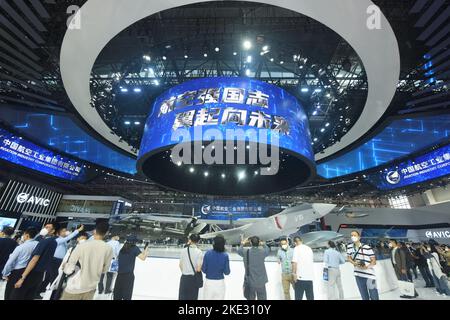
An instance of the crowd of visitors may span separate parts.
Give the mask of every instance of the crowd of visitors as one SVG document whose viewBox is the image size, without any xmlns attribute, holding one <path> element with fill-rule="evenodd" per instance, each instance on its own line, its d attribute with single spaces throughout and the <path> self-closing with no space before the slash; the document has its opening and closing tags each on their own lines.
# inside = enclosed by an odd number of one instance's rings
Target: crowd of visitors
<svg viewBox="0 0 450 320">
<path fill-rule="evenodd" d="M 145 260 L 149 254 L 148 242 L 142 252 L 138 245 L 138 239 L 134 236 L 128 236 L 122 245 L 118 235 L 109 235 L 109 241 L 105 242 L 109 226 L 105 223 L 99 223 L 91 234 L 84 232 L 84 225 L 71 232 L 55 223 L 48 223 L 39 232 L 34 228 L 27 228 L 19 238 L 15 237 L 13 228 L 5 227 L 0 233 L 0 269 L 5 284 L 4 300 L 24 300 L 41 299 L 45 292 L 50 292 L 49 299 L 74 300 L 92 300 L 95 293 L 111 295 L 113 300 L 132 300 L 134 285 L 134 273 L 136 258 Z M 379 300 L 376 271 L 377 260 L 390 259 L 398 282 L 413 284 L 420 274 L 427 288 L 434 288 L 439 295 L 450 296 L 450 290 L 448 280 L 450 268 L 450 256 L 449 247 L 432 241 L 421 243 L 401 242 L 394 238 L 387 241 L 365 242 L 358 231 L 352 231 L 350 243 L 329 241 L 323 256 L 323 275 L 329 300 L 343 300 L 344 296 L 341 273 L 341 266 L 346 263 L 353 265 L 355 281 L 363 300 Z M 213 241 L 213 248 L 205 253 L 199 248 L 200 236 L 192 233 L 181 252 L 179 263 L 181 274 L 179 289 L 179 300 L 198 300 L 199 289 L 203 287 L 203 300 L 224 300 L 226 291 L 224 277 L 231 274 L 230 259 L 226 249 L 226 240 L 218 235 Z M 295 300 L 314 300 L 314 251 L 299 238 L 295 237 L 291 245 L 289 238 L 280 240 L 276 258 L 280 266 L 280 279 L 285 300 L 291 300 L 291 288 L 295 293 Z M 266 286 L 268 279 L 265 262 L 271 251 L 267 244 L 254 236 L 243 240 L 237 252 L 242 257 L 245 270 L 243 288 L 244 297 L 249 300 L 267 300 Z M 417 290 L 413 290 L 414 294 L 401 296 L 401 298 L 414 298 L 418 296 Z"/>
</svg>

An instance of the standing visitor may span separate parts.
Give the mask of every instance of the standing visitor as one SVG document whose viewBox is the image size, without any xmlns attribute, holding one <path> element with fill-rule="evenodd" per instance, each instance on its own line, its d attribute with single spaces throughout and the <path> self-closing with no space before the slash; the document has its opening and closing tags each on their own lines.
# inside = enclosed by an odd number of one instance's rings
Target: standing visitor
<svg viewBox="0 0 450 320">
<path fill-rule="evenodd" d="M 336 290 L 338 293 L 338 300 L 344 300 L 344 294 L 343 289 L 340 269 L 340 265 L 344 264 L 345 260 L 343 256 L 337 249 L 336 245 L 333 241 L 329 241 L 328 243 L 329 249 L 325 250 L 323 259 L 324 265 L 328 270 L 328 279 L 327 283 L 328 299 L 331 300 L 336 300 Z"/>
<path fill-rule="evenodd" d="M 213 239 L 213 249 L 208 251 L 203 258 L 202 270 L 206 277 L 203 294 L 205 300 L 223 300 L 225 297 L 225 285 L 224 276 L 230 274 L 229 257 L 225 250 L 225 238 L 218 236 Z"/>
<path fill-rule="evenodd" d="M 296 281 L 295 286 L 295 300 L 303 300 L 304 293 L 307 300 L 314 300 L 313 282 L 314 278 L 314 270 L 313 251 L 309 246 L 305 245 L 300 237 L 295 237 L 296 246 L 294 250 L 292 262 L 292 267 Z"/>
<path fill-rule="evenodd" d="M 412 251 L 412 255 L 415 262 L 419 269 L 420 273 L 426 284 L 425 288 L 429 288 L 434 287 L 434 284 L 433 277 L 428 267 L 427 260 L 424 256 L 424 254 L 425 250 L 421 244 L 414 244 L 414 250 Z"/>
<path fill-rule="evenodd" d="M 361 243 L 360 239 L 361 239 L 359 232 L 355 230 L 351 232 L 351 237 L 352 243 L 347 246 L 347 252 L 348 260 L 354 267 L 354 273 L 357 285 L 363 300 L 379 300 L 379 296 L 377 288 L 375 272 L 373 267 L 376 265 L 376 258 L 372 248 L 369 245 Z"/>
<path fill-rule="evenodd" d="M 113 259 L 110 267 L 106 275 L 106 287 L 104 283 L 105 274 L 102 274 L 98 286 L 98 294 L 104 294 L 102 293 L 108 294 L 112 293 L 112 284 L 114 276 L 118 269 L 118 257 L 121 247 L 121 245 L 119 241 L 120 237 L 115 234 L 106 244 L 110 245 L 113 251 Z"/>
<path fill-rule="evenodd" d="M 269 247 L 256 236 L 249 239 L 242 241 L 237 253 L 244 259 L 245 273 L 245 280 L 248 286 L 248 293 L 247 300 L 267 300 L 266 284 L 268 280 L 265 264 L 265 258 L 269 255 L 270 251 Z M 250 244 L 252 248 L 244 249 L 244 246 Z"/>
<path fill-rule="evenodd" d="M 295 278 L 293 277 L 292 266 L 293 249 L 289 247 L 288 240 L 284 239 L 280 241 L 280 248 L 277 253 L 278 262 L 281 266 L 281 273 L 282 271 L 281 277 L 284 296 L 285 300 L 291 300 L 290 289 L 295 286 Z"/>
<path fill-rule="evenodd" d="M 15 284 L 10 296 L 11 300 L 32 300 L 36 298 L 41 298 L 38 294 L 39 287 L 43 280 L 45 272 L 49 266 L 53 258 L 57 245 L 56 238 L 54 234 L 57 227 L 56 223 L 47 223 L 37 238 L 40 240 L 33 251 L 25 269 Z"/>
<path fill-rule="evenodd" d="M 113 254 L 110 246 L 106 244 L 103 240 L 108 230 L 108 224 L 104 222 L 97 224 L 92 240 L 86 241 L 82 245 L 78 245 L 73 251 L 69 259 L 64 267 L 64 273 L 69 276 L 66 287 L 62 295 L 61 300 L 92 300 L 95 294 L 96 288 L 102 273 L 106 272 L 110 266 Z"/>
<path fill-rule="evenodd" d="M 134 236 L 129 236 L 126 240 L 124 245 L 120 251 L 118 257 L 118 271 L 117 278 L 115 283 L 113 297 L 114 295 L 114 300 L 131 300 L 133 292 L 135 278 L 134 273 L 136 258 L 138 258 L 143 261 L 145 261 L 148 255 L 148 242 L 146 245 L 143 252 L 136 246 L 137 238 Z"/>
<path fill-rule="evenodd" d="M 395 239 L 391 239 L 389 243 L 389 247 L 391 248 L 391 262 L 395 270 L 396 276 L 399 281 L 408 281 L 412 282 L 412 279 L 409 279 L 408 274 L 407 276 L 408 270 L 408 265 L 407 256 L 405 250 L 401 246 Z M 402 295 L 401 298 L 411 298 L 410 296 Z M 415 297 L 419 296 L 415 290 Z"/>
<path fill-rule="evenodd" d="M 197 246 L 200 239 L 200 236 L 196 234 L 190 234 L 187 246 L 182 250 L 179 265 L 182 275 L 180 280 L 179 293 L 179 300 L 198 300 L 198 293 L 200 288 L 196 281 L 196 274 L 202 271 L 202 252 Z"/>
<path fill-rule="evenodd" d="M 44 293 L 48 285 L 52 283 L 56 278 L 58 274 L 58 270 L 61 264 L 63 259 L 67 252 L 67 245 L 69 241 L 78 236 L 79 232 L 83 231 L 84 227 L 82 224 L 80 227 L 73 232 L 68 231 L 65 227 L 59 228 L 56 232 L 56 237 L 57 247 L 55 251 L 54 255 L 45 273 L 44 280 L 40 286 L 39 293 Z"/>
<path fill-rule="evenodd" d="M 22 244 L 15 248 L 9 257 L 2 271 L 3 279 L 7 281 L 4 296 L 4 300 L 10 300 L 11 296 L 11 292 L 13 291 L 15 283 L 19 280 L 25 269 L 38 242 L 34 240 L 37 234 L 37 230 L 34 228 L 28 228 L 23 234 L 21 240 L 22 240 Z"/>
<path fill-rule="evenodd" d="M 7 261 L 10 255 L 14 250 L 17 246 L 17 243 L 12 237 L 14 233 L 14 229 L 10 227 L 5 226 L 0 233 L 0 272 L 4 268 Z"/>
</svg>

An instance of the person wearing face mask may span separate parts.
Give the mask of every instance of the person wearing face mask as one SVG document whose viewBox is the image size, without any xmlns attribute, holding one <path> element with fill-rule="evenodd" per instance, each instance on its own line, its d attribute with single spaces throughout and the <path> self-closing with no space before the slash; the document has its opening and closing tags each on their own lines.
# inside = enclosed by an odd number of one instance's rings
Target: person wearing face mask
<svg viewBox="0 0 450 320">
<path fill-rule="evenodd" d="M 337 251 L 336 245 L 333 241 L 328 242 L 329 249 L 325 250 L 323 258 L 325 268 L 328 268 L 328 277 L 327 286 L 328 296 L 328 300 L 336 300 L 336 290 L 338 293 L 338 300 L 344 300 L 344 295 L 341 278 L 340 265 L 344 264 L 345 260 L 342 254 Z"/>
<path fill-rule="evenodd" d="M 295 281 L 292 271 L 292 265 L 291 263 L 293 255 L 293 249 L 289 247 L 288 239 L 284 239 L 280 241 L 280 248 L 277 253 L 278 262 L 281 266 L 282 276 L 282 284 L 284 296 L 285 300 L 291 300 L 290 290 L 292 285 L 294 289 Z"/>
<path fill-rule="evenodd" d="M 82 225 L 73 232 L 68 231 L 65 227 L 59 228 L 56 232 L 56 237 L 57 247 L 55 251 L 54 255 L 46 271 L 44 280 L 40 286 L 39 291 L 41 295 L 45 292 L 49 284 L 53 283 L 58 274 L 58 270 L 62 263 L 63 259 L 67 252 L 67 245 L 69 241 L 78 236 L 79 232 L 84 231 L 84 226 Z"/>
<path fill-rule="evenodd" d="M 379 300 L 379 296 L 377 288 L 375 272 L 373 268 L 376 264 L 376 258 L 372 247 L 366 244 L 361 243 L 360 238 L 361 238 L 359 232 L 355 230 L 351 232 L 351 237 L 352 243 L 347 246 L 347 259 L 354 267 L 354 273 L 357 285 L 363 300 Z"/>
<path fill-rule="evenodd" d="M 57 225 L 54 223 L 47 223 L 40 233 L 41 239 L 33 251 L 30 259 L 26 267 L 19 280 L 15 283 L 14 288 L 11 293 L 11 300 L 32 300 L 37 297 L 38 289 L 44 278 L 44 274 L 50 264 L 57 246 L 56 239 L 54 235 Z"/>
<path fill-rule="evenodd" d="M 46 296 L 44 296 L 44 300 L 59 300 L 66 285 L 67 281 L 67 275 L 62 272 L 73 251 L 76 247 L 84 243 L 90 236 L 84 231 L 80 231 L 76 239 L 76 245 L 68 249 L 59 267 L 57 276 L 53 282 L 50 286 L 50 292 L 47 291 Z"/>
<path fill-rule="evenodd" d="M 109 227 L 108 223 L 104 222 L 99 222 L 96 226 L 93 237 L 95 239 L 83 243 L 75 248 L 63 269 L 65 274 L 69 276 L 66 287 L 62 295 L 61 300 L 93 300 L 98 283 L 102 273 L 105 273 L 110 267 L 113 256 L 112 248 L 104 242 L 104 238 L 108 231 Z"/>
<path fill-rule="evenodd" d="M 9 257 L 3 269 L 2 273 L 3 279 L 7 281 L 4 296 L 4 300 L 10 300 L 11 293 L 14 288 L 15 283 L 18 281 L 25 269 L 33 251 L 39 242 L 33 240 L 37 234 L 37 230 L 34 228 L 28 228 L 23 234 L 21 238 L 22 244 L 15 248 Z"/>
</svg>

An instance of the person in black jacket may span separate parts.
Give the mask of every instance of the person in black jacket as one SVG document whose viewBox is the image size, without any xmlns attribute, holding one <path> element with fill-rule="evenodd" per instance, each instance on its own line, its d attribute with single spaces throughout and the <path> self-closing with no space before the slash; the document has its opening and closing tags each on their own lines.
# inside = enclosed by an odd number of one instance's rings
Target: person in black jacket
<svg viewBox="0 0 450 320">
<path fill-rule="evenodd" d="M 393 265 L 398 281 L 408 281 L 413 282 L 408 277 L 408 263 L 407 258 L 405 252 L 397 241 L 398 240 L 391 239 L 389 245 L 391 249 L 391 261 Z M 412 297 L 402 295 L 401 298 L 410 298 Z M 415 290 L 415 297 L 419 296 Z"/>
<path fill-rule="evenodd" d="M 14 250 L 18 244 L 17 243 L 13 238 L 12 240 L 12 236 L 14 233 L 14 229 L 10 227 L 4 227 L 2 231 L 0 233 L 0 273 L 1 273 L 10 255 Z"/>
<path fill-rule="evenodd" d="M 426 284 L 425 288 L 429 288 L 434 287 L 433 277 L 432 276 L 429 267 L 428 269 L 427 259 L 423 256 L 424 252 L 423 248 L 421 244 L 417 243 L 413 245 L 414 249 L 412 253 L 413 258 L 415 262 L 418 267 L 421 274 Z"/>
</svg>

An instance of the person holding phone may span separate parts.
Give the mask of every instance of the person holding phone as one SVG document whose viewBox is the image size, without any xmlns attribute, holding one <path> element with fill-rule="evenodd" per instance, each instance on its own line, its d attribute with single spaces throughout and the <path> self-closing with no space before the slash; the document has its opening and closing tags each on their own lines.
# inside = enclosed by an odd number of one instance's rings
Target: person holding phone
<svg viewBox="0 0 450 320">
<path fill-rule="evenodd" d="M 118 273 L 114 288 L 113 297 L 114 300 L 131 300 L 133 292 L 135 278 L 134 273 L 136 258 L 138 258 L 145 262 L 148 255 L 148 243 L 146 243 L 143 253 L 136 245 L 138 241 L 135 236 L 131 235 L 132 236 L 127 237 L 126 241 L 124 245 L 120 251 L 118 257 Z"/>
</svg>

